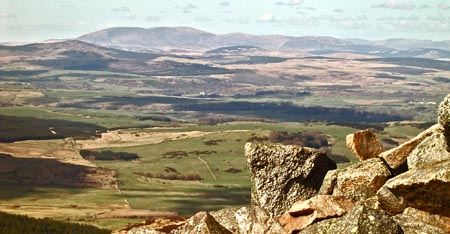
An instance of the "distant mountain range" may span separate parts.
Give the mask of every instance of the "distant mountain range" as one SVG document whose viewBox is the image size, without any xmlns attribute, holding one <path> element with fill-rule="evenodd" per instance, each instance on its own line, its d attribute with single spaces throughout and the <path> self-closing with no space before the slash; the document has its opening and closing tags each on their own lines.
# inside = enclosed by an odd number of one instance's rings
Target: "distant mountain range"
<svg viewBox="0 0 450 234">
<path fill-rule="evenodd" d="M 318 54 L 325 54 L 339 52 L 346 52 L 368 54 L 384 57 L 397 57 L 408 56 L 434 58 L 450 58 L 450 40 L 442 41 L 438 41 L 407 39 L 393 39 L 378 41 L 373 41 L 357 39 L 340 39 L 331 37 L 315 36 L 307 36 L 297 37 L 278 35 L 256 35 L 241 33 L 219 34 L 215 34 L 188 27 L 157 27 L 148 29 L 135 27 L 114 27 L 91 33 L 82 36 L 76 39 L 78 40 L 98 45 L 120 49 L 135 51 L 157 51 L 180 50 L 209 51 L 225 47 L 242 46 L 248 46 L 271 50 L 288 51 L 301 51 L 310 52 Z"/>
</svg>

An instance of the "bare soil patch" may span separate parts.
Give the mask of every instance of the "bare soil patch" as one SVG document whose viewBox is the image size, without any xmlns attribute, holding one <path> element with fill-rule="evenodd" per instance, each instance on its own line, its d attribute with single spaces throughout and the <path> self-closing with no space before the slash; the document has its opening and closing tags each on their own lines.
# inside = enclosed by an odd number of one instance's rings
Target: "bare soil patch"
<svg viewBox="0 0 450 234">
<path fill-rule="evenodd" d="M 96 215 L 97 218 L 142 218 L 159 217 L 175 216 L 179 215 L 175 212 L 152 211 L 150 210 L 143 210 L 128 208 L 124 208 L 120 209 L 116 209 L 111 211 Z"/>
<path fill-rule="evenodd" d="M 201 137 L 207 135 L 216 133 L 218 132 L 204 132 L 200 131 L 178 132 L 152 132 L 138 131 L 140 132 L 133 131 L 116 130 L 101 134 L 101 138 L 85 140 L 78 140 L 76 143 L 80 145 L 81 149 L 96 149 L 103 148 L 122 147 L 143 145 L 150 144 L 156 144 L 168 141 L 185 139 Z M 228 132 L 235 132 L 233 131 L 225 131 Z"/>
</svg>

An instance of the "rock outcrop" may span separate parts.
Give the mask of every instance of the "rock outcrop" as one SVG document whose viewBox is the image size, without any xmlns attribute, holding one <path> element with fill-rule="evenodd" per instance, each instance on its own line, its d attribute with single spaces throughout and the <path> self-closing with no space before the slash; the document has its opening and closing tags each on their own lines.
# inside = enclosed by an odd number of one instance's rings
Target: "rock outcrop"
<svg viewBox="0 0 450 234">
<path fill-rule="evenodd" d="M 443 127 L 444 131 L 443 131 L 446 141 L 446 148 L 450 153 L 450 94 L 448 94 L 440 104 L 438 111 L 438 123 Z"/>
<path fill-rule="evenodd" d="M 384 152 L 379 155 L 379 157 L 383 158 L 388 165 L 392 169 L 397 169 L 406 163 L 407 159 L 409 155 L 423 140 L 431 135 L 441 127 L 437 124 L 431 127 L 417 136 L 402 144 L 394 148 Z"/>
<path fill-rule="evenodd" d="M 216 211 L 210 212 L 210 214 L 221 226 L 225 228 L 232 233 L 278 233 L 282 234 L 286 232 L 281 225 L 268 213 L 263 209 L 254 205 L 253 207 L 231 208 L 224 209 Z"/>
<path fill-rule="evenodd" d="M 421 210 L 450 217 L 450 160 L 442 162 L 438 162 L 426 164 L 426 167 L 419 167 L 408 171 L 387 181 L 385 185 L 376 193 L 381 207 L 382 208 L 391 213 L 402 213 L 406 207 L 412 207 Z"/>
<path fill-rule="evenodd" d="M 372 131 L 368 130 L 362 130 L 346 136 L 346 140 L 347 146 L 358 158 L 361 161 L 372 158 L 378 157 L 379 154 L 385 150 L 383 146 Z"/>
<path fill-rule="evenodd" d="M 286 233 L 280 224 L 274 219 L 272 217 L 269 213 L 261 208 L 253 206 L 255 207 L 249 208 L 245 207 L 238 210 L 235 217 L 237 221 L 239 228 L 239 233 L 252 233 L 256 234 L 259 233 L 264 234 L 277 233 L 281 234 Z"/>
<path fill-rule="evenodd" d="M 402 229 L 404 234 L 447 234 L 450 233 L 440 228 L 423 222 L 423 221 L 415 219 L 412 217 L 405 215 L 398 215 L 393 217 L 394 221 L 398 224 L 399 224 Z"/>
<path fill-rule="evenodd" d="M 259 207 L 254 206 L 252 207 L 246 207 L 238 208 L 224 209 L 217 211 L 211 212 L 211 214 L 217 221 L 221 225 L 233 233 L 255 233 L 268 234 L 275 233 L 282 234 L 286 232 L 281 225 L 266 211 Z"/>
<path fill-rule="evenodd" d="M 450 233 L 450 217 L 442 216 L 419 210 L 412 208 L 406 208 L 403 213 L 404 214 L 397 215 L 393 217 L 396 222 L 400 225 L 406 234 L 409 233 Z"/>
<path fill-rule="evenodd" d="M 328 195 L 341 196 L 357 201 L 366 199 L 375 195 L 378 189 L 381 188 L 391 175 L 390 171 L 383 161 L 379 158 L 373 158 L 357 163 L 346 168 L 328 172 L 320 190 L 322 194 Z"/>
<path fill-rule="evenodd" d="M 217 222 L 228 230 L 233 233 L 240 233 L 240 229 L 236 219 L 236 217 L 235 219 L 236 213 L 239 209 L 240 208 L 227 208 L 216 211 L 209 212 Z"/>
<path fill-rule="evenodd" d="M 341 197 L 336 197 L 328 195 L 319 195 L 304 201 L 302 200 L 297 202 L 284 214 L 280 217 L 279 221 L 280 223 L 288 233 L 299 231 L 312 224 L 322 220 L 332 218 L 339 217 L 345 214 L 353 207 L 353 203 Z"/>
<path fill-rule="evenodd" d="M 251 178 L 252 187 L 251 190 L 252 205 L 258 206 L 266 210 L 271 214 L 275 216 L 281 216 L 296 201 L 301 199 L 305 200 L 316 195 L 322 183 L 323 179 L 328 171 L 336 168 L 336 163 L 330 159 L 321 151 L 309 148 L 290 145 L 272 144 L 261 144 L 247 143 L 245 146 L 245 154 Z"/>
<path fill-rule="evenodd" d="M 340 218 L 329 219 L 312 225 L 307 227 L 300 232 L 300 234 L 346 234 L 350 233 L 355 234 L 365 234 L 369 233 L 374 234 L 404 234 L 401 228 L 392 218 L 380 211 L 363 206 L 357 206 L 344 216 Z"/>
<path fill-rule="evenodd" d="M 424 139 L 410 154 L 407 159 L 408 168 L 411 169 L 422 166 L 425 164 L 429 163 L 442 161 L 450 159 L 450 153 L 446 149 L 446 142 L 445 137 L 443 133 L 443 128 L 436 130 L 433 134 Z"/>
<path fill-rule="evenodd" d="M 193 216 L 182 226 L 172 231 L 171 233 L 176 234 L 227 234 L 227 233 L 231 234 L 231 232 L 222 226 L 207 212 L 199 212 Z"/>
</svg>

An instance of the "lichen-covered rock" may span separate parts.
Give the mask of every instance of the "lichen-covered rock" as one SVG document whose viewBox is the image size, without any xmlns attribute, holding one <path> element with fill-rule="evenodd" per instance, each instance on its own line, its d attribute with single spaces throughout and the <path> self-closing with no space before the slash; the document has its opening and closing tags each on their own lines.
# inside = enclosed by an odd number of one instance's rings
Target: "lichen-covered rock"
<svg viewBox="0 0 450 234">
<path fill-rule="evenodd" d="M 284 230 L 281 226 L 268 212 L 259 207 L 244 207 L 240 208 L 228 208 L 216 211 L 210 213 L 215 219 L 218 223 L 233 233 L 246 234 L 265 234 L 278 233 L 282 234 L 286 232 Z"/>
<path fill-rule="evenodd" d="M 439 124 L 443 127 L 444 131 L 444 135 L 446 140 L 447 149 L 450 153 L 450 94 L 448 94 L 443 100 L 440 104 L 438 111 L 438 120 Z"/>
<path fill-rule="evenodd" d="M 340 172 L 342 172 L 342 170 L 338 169 L 334 170 L 332 170 L 328 171 L 319 190 L 318 194 L 321 195 L 329 195 L 333 194 L 333 191 L 337 181 L 337 177 Z"/>
<path fill-rule="evenodd" d="M 361 161 L 372 158 L 378 157 L 379 154 L 385 150 L 383 146 L 372 131 L 368 130 L 362 130 L 346 136 L 346 140 L 347 146 L 358 158 Z"/>
<path fill-rule="evenodd" d="M 380 207 L 391 213 L 402 213 L 406 207 L 413 207 L 425 211 L 450 217 L 450 160 L 426 164 L 426 166 L 415 168 L 393 178 L 387 181 L 385 185 L 378 190 L 377 195 Z"/>
<path fill-rule="evenodd" d="M 424 139 L 411 153 L 408 157 L 407 164 L 408 162 L 408 168 L 412 169 L 423 165 L 429 163 L 441 161 L 450 160 L 450 152 L 446 151 L 446 146 L 445 137 L 443 133 L 443 129 L 439 129 L 431 135 Z"/>
<path fill-rule="evenodd" d="M 168 234 L 165 232 L 144 228 L 135 228 L 130 230 L 126 233 L 129 234 Z"/>
<path fill-rule="evenodd" d="M 404 164 L 405 164 L 409 155 L 416 147 L 419 144 L 426 138 L 435 132 L 441 127 L 437 124 L 431 127 L 408 141 L 394 148 L 384 152 L 379 155 L 379 157 L 383 158 L 388 165 L 392 169 L 396 169 L 400 168 Z"/>
<path fill-rule="evenodd" d="M 166 234 L 166 232 L 160 232 L 162 231 L 155 230 L 144 228 L 134 228 L 132 229 L 126 233 L 129 234 Z"/>
<path fill-rule="evenodd" d="M 394 220 L 399 224 L 406 233 L 431 233 L 429 234 L 438 233 L 450 233 L 450 217 L 447 217 L 429 213 L 429 212 L 419 210 L 414 208 L 409 207 L 404 210 L 403 214 L 398 215 L 394 216 Z"/>
<path fill-rule="evenodd" d="M 419 220 L 413 219 L 411 217 L 402 215 L 398 215 L 393 217 L 393 219 L 396 223 L 400 225 L 402 229 L 404 234 L 449 234 L 446 231 L 437 227 L 430 225 Z"/>
<path fill-rule="evenodd" d="M 376 191 L 387 181 L 391 174 L 388 168 L 380 158 L 373 158 L 357 163 L 346 168 L 338 170 L 335 185 L 333 189 L 332 195 L 337 196 L 342 196 L 357 201 L 366 199 L 375 195 Z M 329 176 L 333 176 L 331 172 Z"/>
<path fill-rule="evenodd" d="M 239 229 L 236 233 L 245 234 L 272 234 L 276 233 L 278 234 L 282 234 L 286 233 L 282 227 L 268 212 L 263 209 L 259 207 L 254 206 L 250 208 L 246 207 L 241 208 L 236 212 L 235 216 Z"/>
<path fill-rule="evenodd" d="M 227 234 L 227 233 L 231 234 L 231 232 L 222 226 L 207 212 L 199 212 L 193 216 L 182 226 L 176 229 L 171 232 L 173 234 Z"/>
<path fill-rule="evenodd" d="M 209 212 L 211 216 L 213 216 L 216 221 L 221 225 L 231 232 L 234 233 L 239 233 L 239 229 L 238 224 L 235 217 L 236 213 L 239 209 L 240 208 L 227 208 L 216 211 Z"/>
<path fill-rule="evenodd" d="M 133 225 L 117 231 L 112 233 L 123 234 L 165 234 L 173 230 L 182 225 L 186 222 L 186 219 L 176 216 L 167 216 L 169 217 L 164 217 L 152 218 L 148 219 L 144 222 L 139 224 L 133 224 Z"/>
<path fill-rule="evenodd" d="M 309 148 L 290 145 L 272 144 L 261 144 L 247 143 L 245 146 L 245 154 L 251 178 L 252 188 L 251 190 L 252 204 L 267 210 L 271 214 L 278 217 L 284 213 L 295 201 L 309 198 L 316 195 L 328 170 L 336 169 L 336 163 L 327 157 L 324 152 Z"/>
<path fill-rule="evenodd" d="M 288 233 L 299 231 L 303 229 L 311 224 L 325 219 L 339 217 L 343 215 L 355 205 L 351 201 L 346 200 L 342 197 L 336 197 L 328 195 L 318 195 L 314 197 L 307 200 L 301 200 L 294 203 L 292 207 L 284 214 L 280 217 L 279 221 L 280 223 Z"/>
<path fill-rule="evenodd" d="M 307 227 L 300 232 L 300 234 L 350 234 L 348 233 L 357 234 L 365 234 L 369 233 L 374 234 L 403 234 L 401 227 L 389 216 L 379 211 L 363 206 L 357 206 L 344 216 L 339 218 L 328 219 L 317 223 Z"/>
</svg>

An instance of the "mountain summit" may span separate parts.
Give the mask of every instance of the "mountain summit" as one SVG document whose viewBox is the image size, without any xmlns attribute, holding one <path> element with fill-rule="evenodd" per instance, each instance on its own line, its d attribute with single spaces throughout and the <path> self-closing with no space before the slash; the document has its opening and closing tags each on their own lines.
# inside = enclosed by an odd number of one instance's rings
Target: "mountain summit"
<svg viewBox="0 0 450 234">
<path fill-rule="evenodd" d="M 437 41 L 410 39 L 392 39 L 376 41 L 363 40 L 359 39 L 340 39 L 332 37 L 320 36 L 304 36 L 298 37 L 279 35 L 255 35 L 242 33 L 215 34 L 189 27 L 156 27 L 152 28 L 126 27 L 113 27 L 84 35 L 78 38 L 78 40 L 102 46 L 134 51 L 163 51 L 174 50 L 207 51 L 225 47 L 244 46 L 256 47 L 264 49 L 287 51 L 301 51 L 308 52 L 315 51 L 319 54 L 323 53 L 338 52 L 349 52 L 376 55 L 384 57 L 401 57 L 408 56 L 434 58 L 445 58 L 450 56 L 450 41 Z"/>
<path fill-rule="evenodd" d="M 79 40 L 94 44 L 130 50 L 169 50 L 173 49 L 205 51 L 222 47 L 237 46 L 252 46 L 275 50 L 314 50 L 323 49 L 327 50 L 334 49 L 341 51 L 346 51 L 350 49 L 346 47 L 353 45 L 354 43 L 330 37 L 294 37 L 279 35 L 256 35 L 241 33 L 215 34 L 188 27 L 159 27 L 146 29 L 133 27 L 114 27 L 84 35 L 78 38 Z"/>
</svg>

